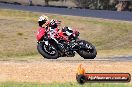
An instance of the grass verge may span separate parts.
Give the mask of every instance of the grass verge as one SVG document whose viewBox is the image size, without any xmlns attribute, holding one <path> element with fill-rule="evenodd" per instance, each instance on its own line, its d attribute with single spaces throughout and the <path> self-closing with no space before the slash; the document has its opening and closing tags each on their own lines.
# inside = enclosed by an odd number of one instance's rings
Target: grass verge
<svg viewBox="0 0 132 87">
<path fill-rule="evenodd" d="M 1 82 L 0 85 L 0 87 L 131 87 L 132 85 L 125 83 L 88 83 L 81 85 L 77 83 L 51 83 L 47 84 L 41 83 L 30 83 L 24 82 L 26 83 L 22 82 L 24 83 L 16 82 Z"/>
</svg>

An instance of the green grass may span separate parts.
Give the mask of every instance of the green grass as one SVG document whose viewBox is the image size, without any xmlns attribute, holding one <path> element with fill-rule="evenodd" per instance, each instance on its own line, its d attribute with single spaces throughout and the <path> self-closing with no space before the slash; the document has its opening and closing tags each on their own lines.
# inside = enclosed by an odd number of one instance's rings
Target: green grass
<svg viewBox="0 0 132 87">
<path fill-rule="evenodd" d="M 125 83 L 88 83 L 81 85 L 77 83 L 52 83 L 46 84 L 48 83 L 44 84 L 46 83 L 30 83 L 22 82 L 24 83 L 16 82 L 1 82 L 0 85 L 0 87 L 131 87 L 132 85 Z"/>
<path fill-rule="evenodd" d="M 38 53 L 36 49 L 37 42 L 36 39 L 36 34 L 38 26 L 37 21 L 39 16 L 43 14 L 47 14 L 50 19 L 58 19 L 62 21 L 62 23 L 61 27 L 64 26 L 70 26 L 70 27 L 78 29 L 78 30 L 80 33 L 80 38 L 88 41 L 92 43 L 97 48 L 98 54 L 100 56 L 105 54 L 106 56 L 108 55 L 112 55 L 113 52 L 115 56 L 117 51 L 118 55 L 132 55 L 132 30 L 132 22 L 119 21 L 115 20 L 107 20 L 95 18 L 83 17 L 73 16 L 69 16 L 53 14 L 42 13 L 25 11 L 15 10 L 0 9 L 0 58 L 3 59 L 13 57 L 20 57 L 27 56 L 38 55 Z"/>
</svg>

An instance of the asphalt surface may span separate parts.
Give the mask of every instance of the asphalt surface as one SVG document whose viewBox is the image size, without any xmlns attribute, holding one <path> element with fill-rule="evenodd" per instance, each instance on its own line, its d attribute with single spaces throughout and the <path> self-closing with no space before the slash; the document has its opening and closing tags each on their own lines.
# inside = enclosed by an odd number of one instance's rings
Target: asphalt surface
<svg viewBox="0 0 132 87">
<path fill-rule="evenodd" d="M 40 60 L 36 60 L 39 62 L 56 62 L 65 63 L 63 62 L 68 63 L 85 63 L 94 61 L 95 62 L 132 62 L 132 56 L 115 56 L 111 57 L 113 56 L 109 57 L 97 57 L 94 59 L 84 59 L 78 55 L 74 57 L 61 57 L 57 59 L 47 59 L 42 57 Z M 28 63 L 33 61 L 35 60 L 30 60 L 26 59 L 28 60 L 0 60 L 1 63 L 1 61 L 10 62 L 8 61 L 12 62 L 10 61 L 19 62 L 27 62 Z"/>
<path fill-rule="evenodd" d="M 108 19 L 123 20 L 128 21 L 132 21 L 132 12 L 124 11 L 120 12 L 114 11 L 98 10 L 81 9 L 76 9 L 62 8 L 50 7 L 34 6 L 30 6 L 18 5 L 10 4 L 0 3 L 0 8 L 15 9 L 22 10 L 31 11 L 38 12 L 51 13 L 55 14 L 70 15 L 78 16 L 89 17 L 101 18 Z"/>
<path fill-rule="evenodd" d="M 60 58 L 56 60 L 52 59 L 51 60 L 47 59 L 44 59 L 44 61 L 48 61 L 57 62 L 68 62 L 68 63 L 72 62 L 70 63 L 75 62 L 75 63 L 82 62 L 94 61 L 98 61 L 111 62 L 132 62 L 132 56 L 118 56 L 114 57 L 115 56 L 111 57 L 97 57 L 94 59 L 84 59 L 80 57 L 81 58 L 70 58 L 72 57 L 68 58 Z"/>
</svg>

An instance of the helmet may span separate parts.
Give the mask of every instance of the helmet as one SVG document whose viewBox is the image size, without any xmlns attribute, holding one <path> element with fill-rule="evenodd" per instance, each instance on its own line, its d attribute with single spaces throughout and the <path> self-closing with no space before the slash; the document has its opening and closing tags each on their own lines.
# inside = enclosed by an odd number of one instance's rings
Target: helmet
<svg viewBox="0 0 132 87">
<path fill-rule="evenodd" d="M 44 15 L 43 15 L 39 17 L 38 22 L 40 27 L 42 27 L 42 25 L 46 23 L 48 21 L 49 21 L 48 17 Z"/>
<path fill-rule="evenodd" d="M 48 21 L 49 20 L 47 16 L 43 15 L 39 17 L 38 21 Z"/>
<path fill-rule="evenodd" d="M 64 27 L 62 31 L 65 32 L 66 35 L 69 36 L 73 34 L 73 30 L 69 27 Z"/>
</svg>

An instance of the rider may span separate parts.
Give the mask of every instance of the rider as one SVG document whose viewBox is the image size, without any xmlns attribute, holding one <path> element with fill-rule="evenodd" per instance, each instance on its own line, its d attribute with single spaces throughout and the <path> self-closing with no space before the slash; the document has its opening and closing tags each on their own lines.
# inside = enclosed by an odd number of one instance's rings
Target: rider
<svg viewBox="0 0 132 87">
<path fill-rule="evenodd" d="M 42 28 L 46 30 L 47 34 L 49 34 L 51 38 L 55 40 L 57 42 L 58 42 L 54 37 L 54 33 L 57 32 L 58 32 L 58 28 L 57 28 L 61 21 L 55 20 L 54 19 L 50 20 L 49 19 L 47 16 L 43 15 L 41 16 L 40 16 L 38 20 L 38 25 L 39 23 L 40 28 Z"/>
<path fill-rule="evenodd" d="M 42 28 L 46 29 L 46 31 L 50 33 L 51 37 L 54 33 L 54 32 L 58 32 L 59 31 L 58 26 L 59 24 L 60 26 L 61 21 L 55 20 L 54 19 L 50 20 L 49 19 L 47 16 L 43 15 L 39 17 L 38 22 L 39 26 Z M 69 37 L 69 39 L 73 37 L 73 30 L 69 27 L 63 27 L 61 31 L 61 32 L 65 33 L 65 35 Z M 55 39 L 54 36 L 53 38 Z"/>
</svg>

